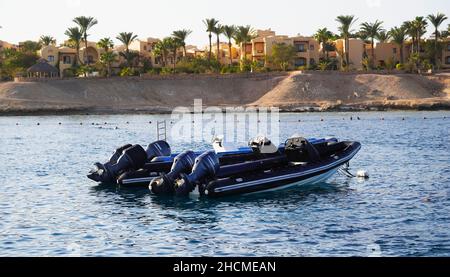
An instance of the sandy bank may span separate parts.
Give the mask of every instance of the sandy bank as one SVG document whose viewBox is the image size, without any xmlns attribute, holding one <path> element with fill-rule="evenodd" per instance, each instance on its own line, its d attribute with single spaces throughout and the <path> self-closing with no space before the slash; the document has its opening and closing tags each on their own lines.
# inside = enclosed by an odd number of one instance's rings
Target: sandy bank
<svg viewBox="0 0 450 277">
<path fill-rule="evenodd" d="M 295 72 L 290 74 L 272 74 L 203 76 L 199 75 L 158 77 L 154 78 L 73 79 L 41 82 L 0 83 L 0 114 L 30 114 L 39 113 L 43 114 L 66 113 L 152 113 L 169 112 L 176 106 L 191 106 L 194 99 L 202 99 L 205 106 L 236 106 L 240 105 L 261 106 L 278 106 L 284 111 L 327 110 L 414 109 L 450 109 L 450 75 L 444 74 L 429 76 L 402 74 L 394 75 L 327 72 L 323 73 L 305 73 Z"/>
</svg>

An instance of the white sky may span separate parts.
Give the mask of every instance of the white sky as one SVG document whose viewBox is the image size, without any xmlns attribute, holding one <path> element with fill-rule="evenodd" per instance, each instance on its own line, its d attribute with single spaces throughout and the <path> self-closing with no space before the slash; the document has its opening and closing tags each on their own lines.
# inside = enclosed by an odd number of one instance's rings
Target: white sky
<svg viewBox="0 0 450 277">
<path fill-rule="evenodd" d="M 149 37 L 162 37 L 170 35 L 173 30 L 185 28 L 194 30 L 187 42 L 202 47 L 209 41 L 202 20 L 211 17 L 219 19 L 222 24 L 250 25 L 256 29 L 272 28 L 277 34 L 294 35 L 298 34 L 311 35 L 319 28 L 326 27 L 335 32 L 337 31 L 336 16 L 343 14 L 355 14 L 359 19 L 356 26 L 365 21 L 383 20 L 385 28 L 390 28 L 419 15 L 425 16 L 431 13 L 442 12 L 450 17 L 450 0 L 283 0 L 224 0 L 220 1 L 202 0 L 145 0 L 9 0 L 0 0 L 0 35 L 0 39 L 13 43 L 30 39 L 37 40 L 42 35 L 51 35 L 60 42 L 65 39 L 64 31 L 73 25 L 72 19 L 78 15 L 94 16 L 100 22 L 91 31 L 90 41 L 106 37 L 115 38 L 120 31 L 132 31 L 142 39 Z M 447 19 L 445 26 L 450 23 Z"/>
</svg>

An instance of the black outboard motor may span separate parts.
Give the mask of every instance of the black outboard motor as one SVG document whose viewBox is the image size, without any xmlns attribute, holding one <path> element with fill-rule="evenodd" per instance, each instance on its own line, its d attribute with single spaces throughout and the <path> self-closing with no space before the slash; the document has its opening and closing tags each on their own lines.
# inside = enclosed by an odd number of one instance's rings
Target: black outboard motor
<svg viewBox="0 0 450 277">
<path fill-rule="evenodd" d="M 108 164 L 104 166 L 104 175 L 105 179 L 113 183 L 119 175 L 124 172 L 128 170 L 132 169 L 136 170 L 140 168 L 145 164 L 147 157 L 145 150 L 139 145 L 134 145 L 124 151 L 115 164 Z"/>
<path fill-rule="evenodd" d="M 137 170 L 142 167 L 145 163 L 147 159 L 147 154 L 145 150 L 139 145 L 134 145 L 134 146 L 127 148 L 123 153 L 117 160 L 117 162 L 113 164 L 109 163 L 103 164 L 96 164 L 97 168 L 96 172 L 91 172 L 88 177 L 98 182 L 106 183 L 110 183 L 115 182 L 116 178 L 122 173 L 128 170 L 133 169 Z"/>
<path fill-rule="evenodd" d="M 169 144 L 165 141 L 157 141 L 152 143 L 146 148 L 147 159 L 149 162 L 156 157 L 161 157 L 170 156 L 171 154 L 171 149 Z"/>
<path fill-rule="evenodd" d="M 301 137 L 295 137 L 288 139 L 285 143 L 285 153 L 289 161 L 294 162 L 314 162 L 312 163 L 319 162 L 321 159 L 320 154 L 316 148 L 306 139 Z"/>
<path fill-rule="evenodd" d="M 98 173 L 99 169 L 104 168 L 104 166 L 111 165 L 115 164 L 121 155 L 122 155 L 123 151 L 133 146 L 131 144 L 127 144 L 125 145 L 120 147 L 115 150 L 113 154 L 107 162 L 103 164 L 98 162 L 94 164 L 94 170 L 93 170 L 88 174 L 88 178 L 93 179 L 91 180 L 97 181 L 98 176 L 99 174 Z"/>
<path fill-rule="evenodd" d="M 131 144 L 127 144 L 123 146 L 116 149 L 112 156 L 110 158 L 108 162 L 104 164 L 109 164 L 111 165 L 117 163 L 118 160 L 125 150 L 133 146 Z"/>
<path fill-rule="evenodd" d="M 177 178 L 179 178 L 181 173 L 187 174 L 191 172 L 193 168 L 195 162 L 196 156 L 193 151 L 185 151 L 177 156 L 174 160 L 171 170 L 168 174 L 162 174 L 160 178 L 155 178 L 150 184 L 150 190 L 155 194 L 174 194 L 175 192 L 174 183 Z"/>
<path fill-rule="evenodd" d="M 180 179 L 176 181 L 175 186 L 175 192 L 177 196 L 186 196 L 195 189 L 195 185 L 205 179 L 209 177 L 214 177 L 220 169 L 220 164 L 217 155 L 214 151 L 208 151 L 199 156 L 195 161 L 195 164 L 192 171 L 191 175 L 182 174 Z"/>
</svg>

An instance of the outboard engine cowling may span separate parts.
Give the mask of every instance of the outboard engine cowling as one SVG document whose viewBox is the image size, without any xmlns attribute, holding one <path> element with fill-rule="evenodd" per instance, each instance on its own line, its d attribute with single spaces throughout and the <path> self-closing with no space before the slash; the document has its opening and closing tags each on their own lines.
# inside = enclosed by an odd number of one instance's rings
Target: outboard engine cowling
<svg viewBox="0 0 450 277">
<path fill-rule="evenodd" d="M 147 156 L 145 150 L 139 145 L 135 145 L 125 150 L 115 164 L 106 166 L 105 167 L 109 175 L 115 179 L 118 176 L 125 171 L 132 169 L 136 170 L 140 168 L 145 164 Z"/>
<path fill-rule="evenodd" d="M 142 167 L 145 163 L 147 159 L 147 155 L 145 150 L 139 145 L 134 145 L 134 146 L 127 148 L 114 164 L 98 164 L 95 179 L 99 182 L 108 183 L 115 182 L 116 178 L 122 173 L 128 170 L 133 169 L 137 170 Z"/>
<path fill-rule="evenodd" d="M 160 178 L 155 178 L 150 184 L 150 190 L 155 194 L 171 194 L 175 193 L 174 183 L 176 178 L 179 178 L 181 173 L 187 174 L 192 171 L 195 162 L 196 156 L 193 151 L 185 151 L 177 156 L 174 160 L 171 170 L 168 174 L 162 174 Z"/>
<path fill-rule="evenodd" d="M 154 158 L 157 157 L 166 156 L 170 156 L 171 154 L 171 149 L 169 144 L 165 141 L 157 141 L 152 143 L 148 146 L 146 150 L 147 156 L 147 160 L 150 161 Z"/>
<path fill-rule="evenodd" d="M 321 159 L 320 154 L 316 148 L 306 139 L 302 137 L 294 137 L 289 139 L 285 143 L 285 153 L 289 161 L 294 162 L 314 162 L 312 163 L 319 162 Z"/>
<path fill-rule="evenodd" d="M 110 165 L 117 163 L 118 160 L 125 150 L 133 146 L 131 144 L 127 144 L 125 145 L 120 147 L 115 150 L 113 154 L 110 158 L 108 162 L 104 164 L 112 164 Z"/>
<path fill-rule="evenodd" d="M 214 177 L 220 169 L 220 165 L 219 160 L 217 154 L 213 151 L 208 151 L 199 156 L 195 161 L 195 164 L 190 175 L 181 174 L 181 178 L 176 181 L 175 186 L 175 191 L 176 195 L 181 196 L 187 195 L 194 190 L 196 184 L 209 177 Z"/>
</svg>

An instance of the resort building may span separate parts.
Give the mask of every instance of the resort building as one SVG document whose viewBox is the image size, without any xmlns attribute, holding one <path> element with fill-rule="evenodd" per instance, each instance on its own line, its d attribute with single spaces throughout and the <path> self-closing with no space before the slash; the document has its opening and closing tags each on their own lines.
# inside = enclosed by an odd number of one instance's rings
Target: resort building
<svg viewBox="0 0 450 277">
<path fill-rule="evenodd" d="M 345 39 L 339 39 L 335 41 L 336 54 L 336 58 L 341 62 L 345 60 L 345 53 L 348 52 L 349 54 L 349 69 L 354 70 L 363 70 L 363 60 L 365 49 L 364 40 L 351 38 L 349 41 L 348 49 L 346 49 Z"/>
<path fill-rule="evenodd" d="M 99 61 L 101 53 L 105 51 L 97 47 L 96 43 L 92 42 L 88 42 L 88 47 L 81 47 L 78 56 L 76 49 L 65 46 L 59 46 L 51 45 L 42 47 L 39 53 L 40 57 L 44 59 L 51 65 L 59 69 L 60 73 L 60 76 L 64 76 L 65 70 L 72 68 L 75 64 L 80 64 L 80 60 L 83 64 L 87 64 L 94 65 Z"/>
<path fill-rule="evenodd" d="M 186 56 L 189 57 L 193 58 L 194 57 L 204 57 L 206 53 L 206 50 L 202 50 L 197 47 L 198 46 L 191 45 L 187 45 L 186 48 Z"/>
<path fill-rule="evenodd" d="M 217 43 L 213 44 L 212 47 L 212 52 L 214 56 L 218 57 L 219 62 L 224 65 L 237 64 L 239 63 L 240 50 L 239 49 L 236 45 L 232 45 L 231 48 L 231 54 L 232 60 L 230 60 L 230 56 L 229 52 L 230 52 L 229 44 L 226 42 L 221 42 L 219 45 L 219 54 L 217 54 Z"/>
<path fill-rule="evenodd" d="M 5 49 L 16 49 L 17 47 L 16 45 L 9 43 L 5 41 L 0 40 L 0 51 L 1 51 Z"/>
<path fill-rule="evenodd" d="M 444 69 L 450 69 L 450 38 L 446 38 L 448 39 L 445 39 L 442 52 L 442 60 L 441 67 Z"/>
<path fill-rule="evenodd" d="M 388 63 L 393 63 L 394 67 L 398 63 L 402 63 L 400 47 L 398 44 L 391 42 L 379 42 L 375 44 L 374 50 L 374 54 L 375 58 L 374 65 L 377 67 L 384 67 Z M 406 42 L 403 46 L 403 63 L 408 60 L 411 52 L 411 44 Z M 365 44 L 365 52 L 368 58 L 372 58 L 372 51 L 371 44 Z"/>
<path fill-rule="evenodd" d="M 320 56 L 320 44 L 312 37 L 299 36 L 291 37 L 283 35 L 277 35 L 274 31 L 270 30 L 258 30 L 256 33 L 256 38 L 241 47 L 245 51 L 241 54 L 241 58 L 245 57 L 250 60 L 258 62 L 261 66 L 274 67 L 274 65 L 271 65 L 267 58 L 272 55 L 273 46 L 277 44 L 284 44 L 293 46 L 296 51 L 296 55 L 291 65 L 291 68 L 305 67 L 306 68 L 319 62 Z"/>
</svg>

